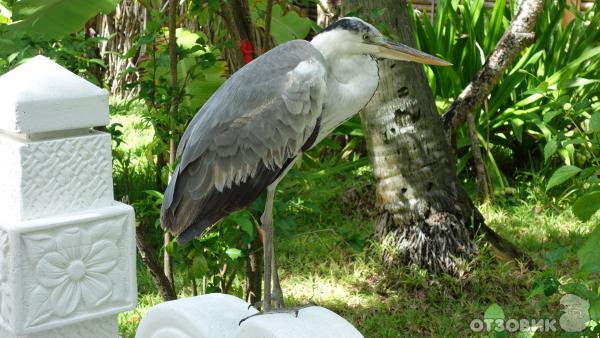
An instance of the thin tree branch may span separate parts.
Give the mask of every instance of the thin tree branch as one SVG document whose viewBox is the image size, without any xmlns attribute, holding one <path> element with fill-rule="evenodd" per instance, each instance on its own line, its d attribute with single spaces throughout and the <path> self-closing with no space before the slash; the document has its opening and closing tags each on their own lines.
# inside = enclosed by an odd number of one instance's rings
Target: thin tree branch
<svg viewBox="0 0 600 338">
<path fill-rule="evenodd" d="M 270 49 L 271 41 L 270 31 L 271 27 L 272 15 L 273 4 L 273 0 L 268 0 L 266 9 L 265 20 L 265 35 L 264 40 L 263 51 L 268 51 L 266 50 Z"/>
<path fill-rule="evenodd" d="M 176 160 L 176 146 L 177 148 L 175 137 L 175 122 L 177 119 L 178 94 L 177 65 L 177 46 L 176 35 L 177 13 L 177 0 L 169 0 L 169 39 L 168 43 L 169 51 L 169 69 L 172 88 L 170 105 L 169 110 L 172 120 L 170 128 L 171 130 L 171 137 L 169 141 L 169 170 L 172 170 Z M 173 288 L 174 290 L 173 265 L 173 259 L 166 250 L 167 245 L 171 242 L 172 236 L 169 232 L 165 232 L 164 237 L 165 250 L 164 253 L 164 272 Z"/>
<path fill-rule="evenodd" d="M 521 4 L 515 18 L 513 19 L 509 28 L 504 34 L 493 51 L 488 58 L 482 68 L 471 82 L 442 116 L 444 127 L 448 136 L 453 140 L 456 129 L 466 120 L 466 116 L 474 112 L 491 92 L 505 71 L 528 45 L 530 45 L 535 39 L 535 35 L 534 31 L 537 20 L 544 6 L 544 0 L 524 0 Z"/>
</svg>

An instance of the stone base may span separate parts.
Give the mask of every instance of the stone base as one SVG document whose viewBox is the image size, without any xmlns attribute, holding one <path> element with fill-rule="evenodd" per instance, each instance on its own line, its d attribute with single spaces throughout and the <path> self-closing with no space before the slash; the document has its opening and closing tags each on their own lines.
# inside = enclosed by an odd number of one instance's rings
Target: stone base
<svg viewBox="0 0 600 338">
<path fill-rule="evenodd" d="M 75 338 L 79 337 L 84 338 L 115 338 L 119 337 L 117 315 L 112 315 L 96 319 L 80 322 L 72 325 L 60 328 L 48 330 L 42 332 L 23 335 L 16 335 L 1 327 L 0 328 L 0 337 L 5 338 Z"/>
<path fill-rule="evenodd" d="M 130 206 L 115 202 L 113 206 L 57 217 L 51 217 L 22 222 L 0 223 L 0 327 L 18 336 L 36 333 L 69 326 L 83 321 L 115 314 L 135 307 L 137 297 L 134 211 Z"/>
<path fill-rule="evenodd" d="M 162 303 L 152 308 L 141 321 L 136 334 L 136 338 L 253 338 L 257 337 L 282 338 L 314 338 L 318 337 L 337 338 L 363 338 L 362 334 L 343 318 L 328 309 L 316 306 L 300 309 L 296 318 L 294 311 L 282 313 L 274 313 L 255 316 L 246 320 L 240 325 L 241 320 L 259 312 L 247 303 L 234 296 L 216 293 Z"/>
</svg>

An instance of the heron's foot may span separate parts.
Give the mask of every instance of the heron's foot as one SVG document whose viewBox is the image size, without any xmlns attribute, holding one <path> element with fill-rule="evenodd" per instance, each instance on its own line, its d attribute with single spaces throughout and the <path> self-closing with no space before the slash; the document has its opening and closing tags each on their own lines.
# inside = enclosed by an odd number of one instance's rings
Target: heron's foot
<svg viewBox="0 0 600 338">
<path fill-rule="evenodd" d="M 253 317 L 264 315 L 273 314 L 278 314 L 287 313 L 292 314 L 297 318 L 300 311 L 301 310 L 305 308 L 316 306 L 318 306 L 317 304 L 313 303 L 309 303 L 307 304 L 306 304 L 290 308 L 279 308 L 266 312 L 261 312 L 251 315 L 240 320 L 239 325 L 240 325 L 245 321 Z"/>
<path fill-rule="evenodd" d="M 284 302 L 283 297 L 281 293 L 274 292 L 272 296 L 272 303 L 274 303 L 275 307 L 275 309 L 283 309 L 284 307 Z M 248 305 L 248 309 L 252 308 L 252 307 L 260 311 L 263 309 L 263 301 L 258 301 L 256 302 Z"/>
<path fill-rule="evenodd" d="M 249 304 L 247 309 L 251 309 L 249 308 L 253 307 L 258 310 L 260 311 L 262 308 L 263 301 L 262 303 L 262 301 L 258 301 L 252 304 Z"/>
</svg>

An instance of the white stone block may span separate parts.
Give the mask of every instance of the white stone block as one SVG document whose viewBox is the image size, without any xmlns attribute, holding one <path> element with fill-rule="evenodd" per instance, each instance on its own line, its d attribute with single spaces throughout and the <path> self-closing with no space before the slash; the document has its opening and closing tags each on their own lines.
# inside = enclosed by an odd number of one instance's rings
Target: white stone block
<svg viewBox="0 0 600 338">
<path fill-rule="evenodd" d="M 346 320 L 335 313 L 325 308 L 316 306 L 299 309 L 297 318 L 293 312 L 289 313 L 275 313 L 262 315 L 253 317 L 243 322 L 235 338 L 254 338 L 258 337 L 265 338 L 314 338 L 318 337 L 329 338 L 363 338 L 363 335 Z"/>
<path fill-rule="evenodd" d="M 28 134 L 102 126 L 108 124 L 108 92 L 96 86 L 55 63 L 46 57 L 37 56 L 0 77 L 0 129 L 13 133 Z"/>
<path fill-rule="evenodd" d="M 74 212 L 111 205 L 113 201 L 113 190 L 111 160 L 111 139 L 109 134 L 95 131 L 84 131 L 82 135 L 63 138 L 33 141 L 0 134 L 0 201 L 0 221 L 19 221 Z"/>
<path fill-rule="evenodd" d="M 111 315 L 104 317 L 80 322 L 70 326 L 53 329 L 41 332 L 23 335 L 16 335 L 1 327 L 0 328 L 0 337 L 5 338 L 89 338 L 115 338 L 119 337 L 117 315 Z"/>
<path fill-rule="evenodd" d="M 255 316 L 247 319 L 240 324 L 241 320 L 259 312 L 253 308 L 248 308 L 249 304 L 234 296 L 222 294 L 210 294 L 162 303 L 152 308 L 141 321 L 136 334 L 136 338 L 279 338 L 363 338 L 362 334 L 347 321 L 330 310 L 317 306 L 300 309 L 296 318 L 294 311 L 280 313 L 272 313 Z"/>
<path fill-rule="evenodd" d="M 80 322 L 103 317 L 131 309 L 135 306 L 137 297 L 136 278 L 135 229 L 133 208 L 115 201 L 113 206 L 66 215 L 19 222 L 0 222 L 0 327 L 14 335 L 26 335 L 53 329 L 74 325 L 73 330 L 82 330 Z"/>
<path fill-rule="evenodd" d="M 140 323 L 135 338 L 229 338 L 234 337 L 239 328 L 239 321 L 258 312 L 247 303 L 236 297 L 230 295 L 214 293 L 195 297 L 180 299 L 159 304 L 149 310 Z"/>
</svg>

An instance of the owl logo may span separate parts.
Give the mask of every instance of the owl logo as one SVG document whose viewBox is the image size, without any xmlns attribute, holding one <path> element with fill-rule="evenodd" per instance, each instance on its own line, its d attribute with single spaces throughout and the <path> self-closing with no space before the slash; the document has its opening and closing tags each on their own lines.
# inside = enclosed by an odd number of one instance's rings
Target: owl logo
<svg viewBox="0 0 600 338">
<path fill-rule="evenodd" d="M 560 299 L 560 303 L 563 307 L 562 312 L 564 312 L 559 321 L 561 328 L 567 332 L 579 332 L 585 329 L 589 320 L 590 322 L 589 309 L 590 305 L 588 301 L 572 294 L 566 294 Z"/>
</svg>

